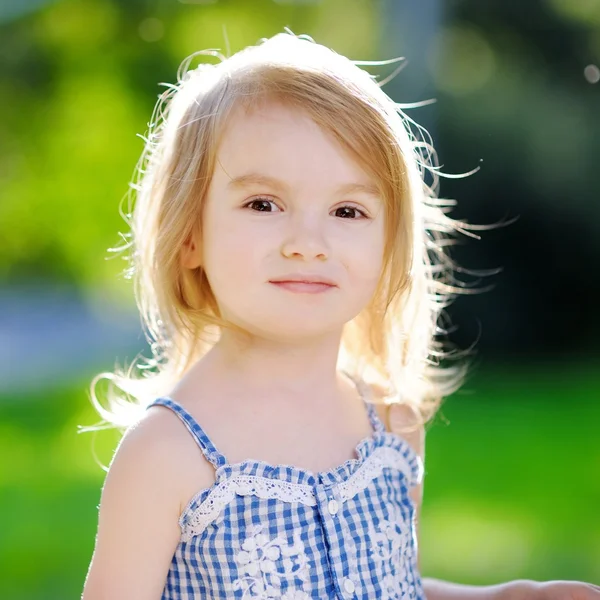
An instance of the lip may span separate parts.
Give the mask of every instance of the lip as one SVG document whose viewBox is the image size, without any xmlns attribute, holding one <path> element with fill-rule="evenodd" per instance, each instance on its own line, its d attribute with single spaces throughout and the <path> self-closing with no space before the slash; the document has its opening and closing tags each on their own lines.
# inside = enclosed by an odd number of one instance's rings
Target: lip
<svg viewBox="0 0 600 600">
<path fill-rule="evenodd" d="M 288 281 L 270 281 L 271 284 L 281 289 L 287 290 L 287 291 L 299 294 L 320 294 L 334 289 L 336 286 L 321 282 L 310 282 L 290 280 Z"/>
<path fill-rule="evenodd" d="M 333 287 L 337 287 L 335 283 L 331 279 L 315 274 L 289 274 L 269 281 L 272 283 L 293 283 L 316 284 L 324 284 Z"/>
</svg>

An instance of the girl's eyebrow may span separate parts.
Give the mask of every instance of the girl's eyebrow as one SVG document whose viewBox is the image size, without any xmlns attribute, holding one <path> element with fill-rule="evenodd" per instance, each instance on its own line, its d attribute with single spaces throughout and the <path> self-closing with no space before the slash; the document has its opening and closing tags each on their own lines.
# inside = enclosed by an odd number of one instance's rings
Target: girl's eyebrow
<svg viewBox="0 0 600 600">
<path fill-rule="evenodd" d="M 251 172 L 230 179 L 227 185 L 227 189 L 242 189 L 250 187 L 254 185 L 264 185 L 282 191 L 288 191 L 289 187 L 286 183 L 273 177 L 258 173 Z M 350 182 L 340 185 L 336 191 L 339 194 L 356 193 L 363 193 L 380 198 L 380 193 L 377 187 L 371 184 Z"/>
</svg>

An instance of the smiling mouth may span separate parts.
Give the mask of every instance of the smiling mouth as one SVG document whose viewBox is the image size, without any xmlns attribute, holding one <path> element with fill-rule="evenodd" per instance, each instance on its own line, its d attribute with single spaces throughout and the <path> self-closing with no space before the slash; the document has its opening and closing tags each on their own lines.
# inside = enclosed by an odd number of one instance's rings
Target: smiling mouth
<svg viewBox="0 0 600 600">
<path fill-rule="evenodd" d="M 318 282 L 296 281 L 271 281 L 272 284 L 282 289 L 296 293 L 305 293 L 312 294 L 325 292 L 334 288 L 335 286 L 326 283 Z"/>
</svg>

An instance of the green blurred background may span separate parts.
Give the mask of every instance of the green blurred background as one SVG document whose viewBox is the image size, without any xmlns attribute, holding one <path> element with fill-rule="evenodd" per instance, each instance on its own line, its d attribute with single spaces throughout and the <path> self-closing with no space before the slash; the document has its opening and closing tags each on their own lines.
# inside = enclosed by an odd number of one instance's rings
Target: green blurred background
<svg viewBox="0 0 600 600">
<path fill-rule="evenodd" d="M 408 113 L 431 132 L 445 173 L 479 172 L 465 179 L 441 179 L 441 195 L 459 201 L 452 216 L 481 224 L 519 216 L 515 224 L 488 232 L 453 249 L 453 257 L 468 268 L 502 268 L 501 273 L 474 283 L 495 286 L 491 292 L 459 298 L 449 312 L 456 327 L 450 339 L 463 348 L 477 341 L 477 361 L 465 387 L 447 400 L 428 431 L 421 548 L 423 575 L 481 585 L 515 578 L 600 580 L 600 361 L 597 308 L 600 289 L 600 203 L 597 185 L 597 158 L 600 154 L 600 4 L 597 0 L 463 1 L 414 0 L 230 1 L 120 0 L 0 0 L 0 378 L 0 597 L 21 600 L 79 597 L 94 544 L 101 485 L 119 434 L 113 431 L 77 434 L 77 426 L 98 423 L 87 394 L 94 373 L 130 362 L 145 346 L 129 283 L 121 274 L 126 263 L 106 252 L 126 229 L 117 211 L 144 143 L 136 134 L 144 134 L 162 82 L 173 82 L 179 61 L 202 47 L 234 52 L 288 27 L 359 61 L 405 56 L 408 64 L 384 89 L 399 103 L 438 100 Z M 383 79 L 392 69 L 369 69 Z"/>
</svg>

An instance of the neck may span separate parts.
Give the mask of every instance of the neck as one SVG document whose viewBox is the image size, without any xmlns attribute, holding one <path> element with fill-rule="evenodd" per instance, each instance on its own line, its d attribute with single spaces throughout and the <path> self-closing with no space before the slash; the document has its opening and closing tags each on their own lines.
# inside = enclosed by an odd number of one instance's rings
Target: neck
<svg viewBox="0 0 600 600">
<path fill-rule="evenodd" d="M 336 371 L 341 334 L 327 334 L 317 339 L 286 344 L 280 341 L 254 338 L 243 341 L 232 332 L 225 332 L 217 343 L 193 368 L 193 379 L 207 385 L 211 382 L 225 388 L 223 392 L 230 391 L 234 397 L 241 393 L 264 398 L 277 398 L 279 402 L 292 401 L 302 398 L 304 402 L 322 403 L 325 398 L 332 400 L 348 393 L 348 388 L 354 385 Z"/>
</svg>

